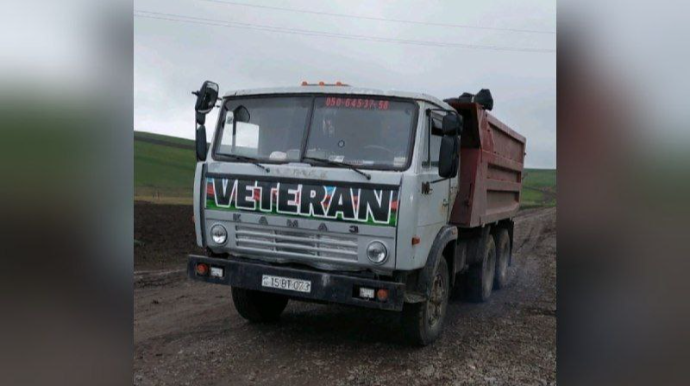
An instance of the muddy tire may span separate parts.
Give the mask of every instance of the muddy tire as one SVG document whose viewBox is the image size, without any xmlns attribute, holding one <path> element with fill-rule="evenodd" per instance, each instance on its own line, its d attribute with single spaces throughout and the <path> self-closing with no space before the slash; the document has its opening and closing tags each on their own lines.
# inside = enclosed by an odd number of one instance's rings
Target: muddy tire
<svg viewBox="0 0 690 386">
<path fill-rule="evenodd" d="M 431 285 L 431 295 L 428 300 L 423 302 L 404 305 L 402 313 L 402 325 L 408 343 L 419 346 L 425 346 L 435 341 L 441 334 L 447 311 L 450 287 L 449 272 L 447 263 L 443 257 L 439 258 L 432 276 Z"/>
<path fill-rule="evenodd" d="M 487 237 L 486 243 L 483 249 L 483 255 L 480 262 L 472 265 L 467 274 L 467 293 L 470 300 L 474 302 L 485 302 L 490 298 L 494 284 L 494 278 L 496 270 L 496 247 L 493 237 Z"/>
<path fill-rule="evenodd" d="M 501 229 L 493 236 L 496 247 L 496 270 L 494 280 L 494 288 L 497 289 L 505 288 L 508 282 L 508 272 L 511 260 L 511 244 L 509 234 L 507 229 Z"/>
<path fill-rule="evenodd" d="M 288 302 L 288 298 L 284 296 L 270 293 L 237 288 L 232 287 L 232 298 L 236 309 L 242 317 L 251 322 L 276 322 L 286 307 Z"/>
</svg>

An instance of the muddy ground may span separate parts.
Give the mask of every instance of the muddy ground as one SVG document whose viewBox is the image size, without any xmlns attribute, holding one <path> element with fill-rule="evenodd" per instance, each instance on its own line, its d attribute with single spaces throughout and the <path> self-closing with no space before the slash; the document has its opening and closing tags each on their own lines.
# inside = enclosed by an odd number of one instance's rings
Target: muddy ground
<svg viewBox="0 0 690 386">
<path fill-rule="evenodd" d="M 134 208 L 134 269 L 136 273 L 185 268 L 186 255 L 190 253 L 203 253 L 203 249 L 196 246 L 195 230 L 193 220 L 193 209 L 191 205 L 170 205 L 156 204 L 140 201 L 136 201 Z"/>
<path fill-rule="evenodd" d="M 474 304 L 459 300 L 451 301 L 443 337 L 428 348 L 406 347 L 395 313 L 337 306 L 320 305 L 291 301 L 278 325 L 249 325 L 233 308 L 229 287 L 188 282 L 180 271 L 185 266 L 185 254 L 196 250 L 191 219 L 191 207 L 147 204 L 135 204 L 135 221 L 134 378 L 134 385 L 443 385 L 469 384 L 494 385 L 543 385 L 556 383 L 556 208 L 524 211 L 516 219 L 516 247 L 514 275 L 510 287 L 494 293 L 488 303 Z"/>
</svg>

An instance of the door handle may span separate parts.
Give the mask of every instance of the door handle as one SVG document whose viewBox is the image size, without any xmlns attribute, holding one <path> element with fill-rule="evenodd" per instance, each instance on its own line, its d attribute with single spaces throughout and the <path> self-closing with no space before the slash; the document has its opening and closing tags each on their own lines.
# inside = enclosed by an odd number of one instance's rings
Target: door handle
<svg viewBox="0 0 690 386">
<path fill-rule="evenodd" d="M 442 204 L 445 208 L 446 207 L 450 204 L 449 203 L 448 199 L 443 199 Z"/>
</svg>

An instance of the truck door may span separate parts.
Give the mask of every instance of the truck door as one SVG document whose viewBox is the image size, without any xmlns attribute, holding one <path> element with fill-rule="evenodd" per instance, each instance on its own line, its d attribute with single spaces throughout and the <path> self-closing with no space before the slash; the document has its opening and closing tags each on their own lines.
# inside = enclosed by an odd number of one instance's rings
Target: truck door
<svg viewBox="0 0 690 386">
<path fill-rule="evenodd" d="M 447 223 L 450 206 L 449 196 L 450 192 L 450 184 L 448 179 L 442 180 L 438 173 L 438 164 L 441 139 L 440 131 L 433 129 L 432 121 L 436 121 L 439 128 L 442 117 L 438 112 L 431 112 L 424 125 L 424 131 L 422 141 L 423 145 L 420 169 L 421 194 L 420 197 L 419 226 L 424 227 L 432 225 L 443 225 Z M 429 233 L 434 231 L 432 229 L 428 229 Z M 433 108 L 436 106 L 426 106 Z"/>
</svg>

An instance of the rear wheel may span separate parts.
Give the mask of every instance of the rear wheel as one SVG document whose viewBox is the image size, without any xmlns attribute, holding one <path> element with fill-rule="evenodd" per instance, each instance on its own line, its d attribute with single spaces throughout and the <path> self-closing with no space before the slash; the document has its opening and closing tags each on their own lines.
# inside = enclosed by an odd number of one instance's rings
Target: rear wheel
<svg viewBox="0 0 690 386">
<path fill-rule="evenodd" d="M 440 257 L 433 272 L 429 299 L 423 302 L 410 304 L 405 304 L 402 313 L 402 322 L 406 337 L 409 342 L 416 345 L 424 346 L 429 344 L 436 340 L 441 334 L 447 310 L 449 289 L 449 275 L 447 263 L 443 257 Z"/>
<path fill-rule="evenodd" d="M 493 237 L 487 237 L 483 250 L 483 255 L 480 262 L 472 265 L 467 274 L 467 290 L 470 300 L 476 302 L 485 302 L 490 298 L 494 283 L 494 278 L 496 270 L 496 247 Z"/>
<path fill-rule="evenodd" d="M 232 287 L 232 298 L 236 309 L 241 316 L 251 322 L 270 322 L 277 321 L 286 307 L 288 302 L 288 298 L 281 295 L 257 291 Z"/>
<path fill-rule="evenodd" d="M 507 229 L 501 229 L 498 233 L 494 235 L 496 247 L 496 270 L 494 282 L 494 288 L 497 289 L 505 288 L 508 282 L 508 272 L 511 256 L 511 244 L 509 234 Z"/>
</svg>

